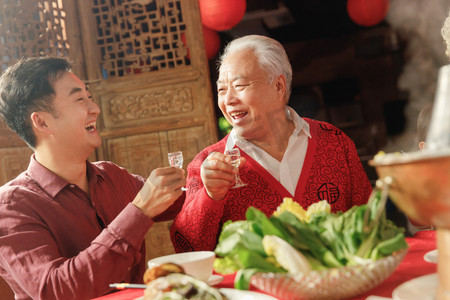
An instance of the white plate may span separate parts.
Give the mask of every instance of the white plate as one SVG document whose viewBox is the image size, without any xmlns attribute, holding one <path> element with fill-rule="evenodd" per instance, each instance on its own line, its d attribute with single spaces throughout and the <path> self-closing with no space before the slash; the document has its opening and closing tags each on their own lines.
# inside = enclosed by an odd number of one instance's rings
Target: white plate
<svg viewBox="0 0 450 300">
<path fill-rule="evenodd" d="M 431 263 L 437 263 L 438 259 L 438 249 L 436 249 L 431 251 L 430 251 L 425 254 L 424 256 L 424 260 Z"/>
<path fill-rule="evenodd" d="M 431 300 L 435 299 L 436 292 L 438 285 L 438 277 L 437 273 L 433 273 L 428 275 L 422 276 L 408 281 L 395 288 L 392 295 L 394 300 Z"/>
<path fill-rule="evenodd" d="M 271 296 L 264 294 L 256 292 L 240 290 L 236 289 L 226 288 L 220 288 L 219 290 L 230 300 L 277 300 L 277 299 Z"/>
<path fill-rule="evenodd" d="M 213 285 L 217 285 L 218 284 L 224 280 L 224 277 L 220 275 L 219 275 L 214 274 L 210 276 L 207 281 L 208 285 L 213 286 Z"/>
<path fill-rule="evenodd" d="M 250 291 L 246 291 L 228 288 L 220 288 L 219 290 L 230 300 L 277 300 L 277 299 L 271 296 L 264 294 Z M 143 296 L 135 299 L 133 300 L 143 300 Z"/>
</svg>

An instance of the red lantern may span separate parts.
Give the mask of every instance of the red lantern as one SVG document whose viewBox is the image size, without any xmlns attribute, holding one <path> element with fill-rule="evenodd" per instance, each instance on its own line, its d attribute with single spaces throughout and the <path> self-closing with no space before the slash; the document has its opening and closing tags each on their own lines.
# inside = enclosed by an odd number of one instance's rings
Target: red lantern
<svg viewBox="0 0 450 300">
<path fill-rule="evenodd" d="M 239 23 L 242 19 L 245 13 L 246 9 L 246 0 L 199 0 L 199 4 L 201 16 L 202 24 L 207 27 L 216 31 L 224 31 L 230 29 Z"/>
<path fill-rule="evenodd" d="M 221 42 L 219 34 L 215 31 L 203 25 L 202 28 L 203 32 L 204 44 L 207 58 L 209 60 L 215 57 L 220 48 Z"/>
<path fill-rule="evenodd" d="M 220 48 L 221 42 L 219 34 L 215 31 L 210 29 L 202 24 L 202 29 L 204 42 L 204 46 L 207 58 L 209 60 L 215 57 Z M 184 46 L 186 47 L 186 37 L 184 32 L 182 33 L 181 34 L 181 40 Z M 190 54 L 188 48 L 187 58 L 190 59 Z"/>
<path fill-rule="evenodd" d="M 389 0 L 347 0 L 347 9 L 349 16 L 356 24 L 369 27 L 377 24 L 382 21 L 385 17 L 388 11 L 389 5 Z"/>
</svg>

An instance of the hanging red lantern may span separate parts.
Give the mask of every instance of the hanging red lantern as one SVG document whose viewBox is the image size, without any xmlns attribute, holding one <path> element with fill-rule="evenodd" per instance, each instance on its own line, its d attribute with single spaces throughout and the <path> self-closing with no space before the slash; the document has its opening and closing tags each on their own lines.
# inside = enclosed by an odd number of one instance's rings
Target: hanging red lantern
<svg viewBox="0 0 450 300">
<path fill-rule="evenodd" d="M 207 27 L 216 31 L 225 31 L 230 29 L 239 23 L 242 19 L 245 13 L 246 9 L 246 0 L 199 0 L 199 4 L 201 16 L 202 24 Z"/>
<path fill-rule="evenodd" d="M 202 28 L 203 32 L 204 44 L 206 55 L 208 59 L 209 60 L 215 57 L 219 50 L 221 43 L 220 37 L 218 33 L 215 31 L 203 25 Z"/>
<path fill-rule="evenodd" d="M 388 11 L 389 5 L 389 0 L 347 0 L 347 11 L 351 20 L 357 24 L 368 27 L 373 26 L 381 22 L 385 18 Z"/>
<path fill-rule="evenodd" d="M 203 25 L 202 24 L 202 29 L 204 42 L 204 46 L 207 58 L 209 60 L 215 57 L 218 52 L 220 48 L 221 42 L 219 34 L 215 31 Z M 181 40 L 184 46 L 187 48 L 185 32 L 181 33 Z M 187 58 L 190 59 L 190 58 L 189 48 L 187 51 Z"/>
</svg>

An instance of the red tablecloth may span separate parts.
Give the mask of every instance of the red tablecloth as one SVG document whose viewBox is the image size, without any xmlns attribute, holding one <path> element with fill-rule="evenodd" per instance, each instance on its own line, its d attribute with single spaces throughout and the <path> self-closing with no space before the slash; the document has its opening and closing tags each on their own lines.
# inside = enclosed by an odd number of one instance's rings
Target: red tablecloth
<svg viewBox="0 0 450 300">
<path fill-rule="evenodd" d="M 437 265 L 435 264 L 426 262 L 423 258 L 424 254 L 432 250 L 436 249 L 436 231 L 420 231 L 415 234 L 414 237 L 406 238 L 410 248 L 407 254 L 401 263 L 391 276 L 378 286 L 364 294 L 350 300 L 364 300 L 370 295 L 375 295 L 387 297 L 391 297 L 394 289 L 402 283 L 414 278 L 431 273 L 437 272 Z M 129 289 L 122 291 L 94 299 L 99 300 L 133 300 L 142 296 L 143 294 L 143 290 Z M 215 286 L 219 288 L 233 288 L 234 275 L 227 275 L 222 283 Z M 253 286 L 251 290 L 257 291 Z"/>
</svg>

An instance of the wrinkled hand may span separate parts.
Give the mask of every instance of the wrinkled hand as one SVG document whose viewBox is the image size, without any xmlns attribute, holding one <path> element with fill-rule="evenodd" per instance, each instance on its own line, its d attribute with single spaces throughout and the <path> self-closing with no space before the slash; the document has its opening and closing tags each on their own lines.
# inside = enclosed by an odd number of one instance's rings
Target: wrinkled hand
<svg viewBox="0 0 450 300">
<path fill-rule="evenodd" d="M 142 210 L 148 217 L 152 218 L 163 212 L 181 196 L 182 192 L 181 187 L 185 186 L 186 182 L 184 174 L 184 170 L 176 167 L 166 167 L 153 170 L 142 188 L 136 196 L 132 203 Z"/>
<path fill-rule="evenodd" d="M 235 183 L 235 174 L 239 172 L 238 168 L 234 168 L 230 163 L 231 159 L 228 155 L 218 152 L 212 152 L 204 161 L 201 166 L 201 170 L 200 172 L 202 181 L 207 193 L 212 199 L 217 200 L 222 200 L 225 196 L 228 191 Z M 244 165 L 246 162 L 245 158 L 241 157 L 240 166 Z"/>
</svg>

